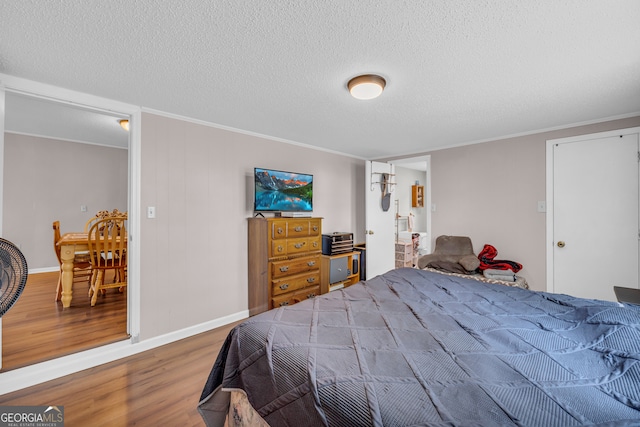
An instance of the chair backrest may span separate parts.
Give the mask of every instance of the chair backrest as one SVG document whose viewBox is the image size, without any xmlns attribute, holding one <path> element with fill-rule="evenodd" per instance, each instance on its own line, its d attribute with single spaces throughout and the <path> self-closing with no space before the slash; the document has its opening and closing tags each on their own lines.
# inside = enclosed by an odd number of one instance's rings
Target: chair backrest
<svg viewBox="0 0 640 427">
<path fill-rule="evenodd" d="M 57 244 L 61 237 L 60 225 L 60 221 L 54 221 L 52 225 L 54 233 L 53 234 L 53 244 L 56 255 L 60 264 L 62 264 L 61 255 L 61 249 Z"/>
<path fill-rule="evenodd" d="M 90 228 L 88 234 L 88 244 L 92 267 L 95 268 L 120 268 L 126 266 L 126 257 L 127 239 L 125 221 L 125 217 L 110 217 L 97 220 Z"/>
<path fill-rule="evenodd" d="M 98 220 L 113 217 L 122 217 L 127 220 L 129 214 L 126 212 L 121 212 L 117 209 L 110 212 L 107 210 L 102 210 L 97 212 L 95 216 L 90 218 L 85 224 L 84 231 L 88 233 L 92 225 Z"/>
<path fill-rule="evenodd" d="M 87 234 L 94 223 L 100 219 L 101 218 L 96 215 L 96 216 L 90 218 L 85 224 L 84 230 Z"/>
<path fill-rule="evenodd" d="M 628 288 L 624 287 L 614 286 L 614 290 L 616 297 L 619 302 L 640 305 L 640 289 L 634 288 Z"/>
</svg>

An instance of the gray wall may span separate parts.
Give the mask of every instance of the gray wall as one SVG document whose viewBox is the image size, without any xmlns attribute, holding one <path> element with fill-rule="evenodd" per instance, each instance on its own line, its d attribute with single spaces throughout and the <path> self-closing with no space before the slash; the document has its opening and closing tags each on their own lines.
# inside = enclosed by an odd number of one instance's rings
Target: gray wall
<svg viewBox="0 0 640 427">
<path fill-rule="evenodd" d="M 3 237 L 19 246 L 25 255 L 30 270 L 58 268 L 58 262 L 54 252 L 52 222 L 60 220 L 62 232 L 83 230 L 86 221 L 98 211 L 102 209 L 127 211 L 128 191 L 128 150 L 10 133 L 5 133 L 3 209 Z M 81 212 L 80 205 L 87 205 L 87 212 Z"/>
<path fill-rule="evenodd" d="M 247 218 L 252 216 L 252 173 L 255 166 L 315 174 L 314 216 L 324 217 L 323 231 L 353 231 L 357 241 L 364 241 L 364 161 L 349 157 L 144 112 L 142 116 L 141 169 L 141 211 L 146 212 L 146 206 L 156 206 L 157 219 L 141 218 L 141 337 L 147 339 L 247 310 Z M 545 146 L 548 139 L 636 126 L 640 126 L 640 117 L 431 152 L 431 191 L 437 209 L 432 218 L 432 239 L 441 234 L 465 234 L 472 238 L 477 253 L 486 242 L 495 245 L 501 257 L 521 262 L 525 267 L 522 272 L 534 289 L 545 290 L 545 217 L 536 211 L 536 201 L 545 199 Z M 52 257 L 50 222 L 60 218 L 66 231 L 83 226 L 85 215 L 80 213 L 79 204 L 87 204 L 92 212 L 92 201 L 85 198 L 98 187 L 111 192 L 104 180 L 87 184 L 89 189 L 76 191 L 78 168 L 90 148 L 74 143 L 48 152 L 43 147 L 26 150 L 31 137 L 6 136 L 4 235 L 11 240 L 14 232 L 10 224 L 20 217 L 44 243 L 45 255 Z M 7 160 L 8 156 L 29 159 L 30 168 Z M 52 179 L 62 175 L 69 184 L 64 186 Z M 19 241 L 26 249 L 32 237 Z M 41 214 L 55 205 L 54 214 Z M 16 137 L 26 144 L 13 144 Z M 115 150 L 126 157 L 124 150 Z"/>
<path fill-rule="evenodd" d="M 142 114 L 141 212 L 146 212 L 146 206 L 155 206 L 157 217 L 153 219 L 141 218 L 141 339 L 149 338 L 247 310 L 247 218 L 253 217 L 253 167 L 262 167 L 314 174 L 314 216 L 323 217 L 323 232 L 353 231 L 358 239 L 364 239 L 364 202 L 360 195 L 364 186 L 364 161 L 304 147 L 147 113 Z"/>
<path fill-rule="evenodd" d="M 521 272 L 534 290 L 546 290 L 546 214 L 537 212 L 537 201 L 546 200 L 546 140 L 640 126 L 640 116 L 524 136 L 424 153 L 431 155 L 431 180 L 432 202 L 438 207 L 432 214 L 432 248 L 437 235 L 466 235 L 471 237 L 476 254 L 487 244 L 495 246 L 498 251 L 498 258 L 517 261 L 524 265 Z"/>
</svg>

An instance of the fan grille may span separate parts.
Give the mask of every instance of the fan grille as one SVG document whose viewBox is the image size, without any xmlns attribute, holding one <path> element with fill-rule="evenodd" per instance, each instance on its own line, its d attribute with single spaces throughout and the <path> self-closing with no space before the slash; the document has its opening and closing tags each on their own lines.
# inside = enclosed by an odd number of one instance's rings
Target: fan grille
<svg viewBox="0 0 640 427">
<path fill-rule="evenodd" d="M 28 272 L 26 259 L 22 253 L 14 244 L 7 240 L 0 238 L 0 317 L 4 315 L 15 303 L 24 289 L 27 280 Z"/>
</svg>

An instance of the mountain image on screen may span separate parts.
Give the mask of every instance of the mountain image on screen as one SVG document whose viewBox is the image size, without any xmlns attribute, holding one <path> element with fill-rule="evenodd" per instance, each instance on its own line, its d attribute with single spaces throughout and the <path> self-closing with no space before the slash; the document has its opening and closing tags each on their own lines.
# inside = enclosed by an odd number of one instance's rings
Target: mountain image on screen
<svg viewBox="0 0 640 427">
<path fill-rule="evenodd" d="M 262 169 L 255 168 L 255 211 L 307 212 L 312 211 L 313 179 L 312 175 L 281 171 Z"/>
</svg>

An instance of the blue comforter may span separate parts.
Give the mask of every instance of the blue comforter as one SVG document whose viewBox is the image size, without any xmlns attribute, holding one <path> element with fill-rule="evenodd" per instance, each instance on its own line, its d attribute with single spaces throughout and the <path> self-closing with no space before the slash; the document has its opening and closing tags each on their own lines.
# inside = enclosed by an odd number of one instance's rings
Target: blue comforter
<svg viewBox="0 0 640 427">
<path fill-rule="evenodd" d="M 215 418 L 215 411 L 224 410 L 225 390 L 243 389 L 251 404 L 271 426 L 525 426 L 640 425 L 640 307 L 526 290 L 414 269 L 401 269 L 290 307 L 272 310 L 245 321 L 230 333 L 202 394 L 199 410 L 208 423 Z"/>
</svg>

